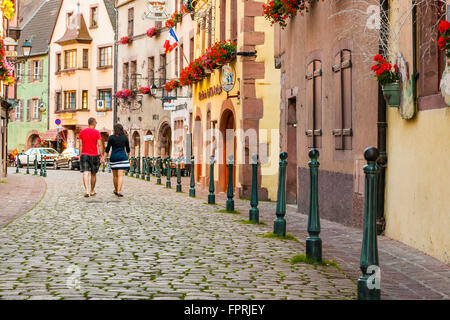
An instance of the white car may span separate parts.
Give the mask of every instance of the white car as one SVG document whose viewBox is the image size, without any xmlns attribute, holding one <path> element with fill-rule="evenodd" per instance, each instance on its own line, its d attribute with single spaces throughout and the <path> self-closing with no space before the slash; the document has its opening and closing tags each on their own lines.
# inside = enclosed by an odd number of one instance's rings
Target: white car
<svg viewBox="0 0 450 320">
<path fill-rule="evenodd" d="M 28 159 L 30 167 L 34 166 L 35 158 L 38 162 L 38 167 L 40 167 L 41 160 L 46 162 L 47 166 L 54 166 L 56 158 L 59 156 L 59 153 L 55 150 L 51 148 L 31 148 L 24 153 L 18 155 L 18 163 L 19 167 L 27 167 L 27 157 Z"/>
</svg>

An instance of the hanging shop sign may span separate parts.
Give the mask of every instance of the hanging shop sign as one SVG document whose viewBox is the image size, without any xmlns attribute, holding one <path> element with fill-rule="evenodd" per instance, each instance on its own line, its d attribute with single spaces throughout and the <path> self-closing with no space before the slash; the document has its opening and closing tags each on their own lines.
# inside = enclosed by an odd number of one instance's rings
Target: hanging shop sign
<svg viewBox="0 0 450 320">
<path fill-rule="evenodd" d="M 154 136 L 152 135 L 147 135 L 143 137 L 144 139 L 144 141 L 153 141 L 154 140 Z"/>
<path fill-rule="evenodd" d="M 232 67 L 228 64 L 222 67 L 222 74 L 221 78 L 222 88 L 225 92 L 229 92 L 234 88 L 236 80 L 236 75 Z"/>
<path fill-rule="evenodd" d="M 164 102 L 163 105 L 163 109 L 166 111 L 175 111 L 176 109 L 176 104 L 173 102 Z"/>
<path fill-rule="evenodd" d="M 222 92 L 222 86 L 220 85 L 216 85 L 218 86 L 211 87 L 206 90 L 199 92 L 199 99 L 200 101 L 203 100 L 210 98 L 216 95 L 220 95 Z"/>
<path fill-rule="evenodd" d="M 166 12 L 167 1 L 165 0 L 148 0 L 146 3 L 146 12 L 144 13 L 144 17 L 148 19 L 154 20 L 158 20 L 162 21 L 167 19 L 168 18 L 168 14 Z"/>
</svg>

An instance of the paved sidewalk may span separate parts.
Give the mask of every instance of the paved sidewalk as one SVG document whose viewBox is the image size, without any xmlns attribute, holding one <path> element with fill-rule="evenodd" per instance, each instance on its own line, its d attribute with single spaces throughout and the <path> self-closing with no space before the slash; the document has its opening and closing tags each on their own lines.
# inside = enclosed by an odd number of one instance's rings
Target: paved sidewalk
<svg viewBox="0 0 450 320">
<path fill-rule="evenodd" d="M 385 236 L 378 236 L 378 242 L 381 277 L 381 299 L 450 299 L 450 266 L 420 251 Z M 361 276 L 359 266 L 362 238 L 362 230 L 349 227 L 321 218 L 321 231 L 320 235 L 323 245 L 323 258 L 335 261 L 342 269 L 348 275 L 355 281 Z M 307 216 L 298 212 L 296 207 L 288 205 L 286 214 L 287 226 L 287 232 L 296 236 L 302 244 L 306 242 L 307 232 Z M 275 216 L 276 203 L 266 202 L 259 202 L 260 220 L 266 222 L 272 229 Z M 236 210 L 241 211 L 248 219 L 249 201 L 245 200 L 235 199 Z M 226 193 L 216 194 L 216 202 L 224 207 L 226 199 Z M 208 191 L 196 189 L 197 196 L 207 200 Z M 189 188 L 189 178 L 183 178 L 183 187 L 187 192 Z M 299 247 L 299 251 L 304 250 Z"/>
<path fill-rule="evenodd" d="M 0 205 L 0 226 L 4 225 L 33 208 L 42 198 L 45 192 L 46 187 L 45 180 L 40 177 L 31 177 L 31 175 L 25 175 L 23 169 L 20 174 L 16 174 L 11 171 L 16 169 L 14 168 L 9 168 L 8 178 L 4 179 L 4 183 L 0 183 L 0 194 L 1 198 Z"/>
<path fill-rule="evenodd" d="M 221 213 L 217 211 L 223 207 L 207 205 L 203 198 L 190 199 L 186 193 L 176 194 L 175 190 L 155 185 L 155 179 L 150 183 L 131 178 L 125 178 L 124 198 L 118 198 L 112 194 L 112 174 L 100 173 L 98 177 L 97 195 L 87 199 L 83 197 L 82 177 L 79 172 L 49 170 L 46 180 L 47 190 L 43 200 L 32 210 L 0 229 L 0 299 L 241 299 L 356 299 L 356 284 L 334 266 L 316 266 L 300 263 L 292 265 L 288 260 L 304 249 L 303 243 L 290 240 L 263 238 L 263 234 L 271 231 L 271 226 L 243 224 L 244 215 Z M 28 181 L 39 178 L 27 176 Z"/>
</svg>

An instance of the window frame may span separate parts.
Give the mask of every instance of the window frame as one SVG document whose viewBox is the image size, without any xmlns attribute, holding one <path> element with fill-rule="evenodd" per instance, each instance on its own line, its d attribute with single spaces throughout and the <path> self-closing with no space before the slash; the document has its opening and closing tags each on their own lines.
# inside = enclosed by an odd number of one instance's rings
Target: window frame
<svg viewBox="0 0 450 320">
<path fill-rule="evenodd" d="M 99 14 L 98 5 L 97 5 L 90 7 L 90 28 L 97 28 L 98 26 Z M 93 14 L 94 12 L 95 14 L 95 15 Z M 95 20 L 94 18 L 95 16 Z"/>
<path fill-rule="evenodd" d="M 64 91 L 64 110 L 75 110 L 77 109 L 76 104 L 77 106 L 76 95 L 76 90 L 66 90 L 68 91 Z M 74 108 L 72 108 L 70 107 L 72 104 L 72 96 L 74 99 L 73 98 L 74 104 Z M 69 105 L 69 108 L 68 106 Z"/>
<path fill-rule="evenodd" d="M 110 88 L 106 88 L 108 89 L 98 89 L 97 93 L 98 99 L 99 100 L 103 100 L 104 102 L 105 109 L 101 111 L 111 111 L 112 109 L 113 100 L 112 93 L 112 89 Z M 109 108 L 108 106 L 105 93 L 109 93 Z M 99 111 L 98 109 L 97 111 Z"/>
<path fill-rule="evenodd" d="M 64 70 L 76 69 L 77 67 L 77 49 L 72 49 L 68 50 L 65 50 L 64 53 L 64 60 L 65 58 L 64 65 Z M 72 62 L 72 64 L 69 63 Z"/>
<path fill-rule="evenodd" d="M 89 110 L 89 105 L 88 90 L 82 90 L 81 103 L 81 110 Z"/>
<path fill-rule="evenodd" d="M 105 46 L 103 47 L 99 47 L 98 52 L 99 56 L 98 63 L 98 67 L 100 68 L 104 68 L 111 67 L 112 65 L 112 46 Z M 103 65 L 102 63 L 103 61 Z"/>
</svg>

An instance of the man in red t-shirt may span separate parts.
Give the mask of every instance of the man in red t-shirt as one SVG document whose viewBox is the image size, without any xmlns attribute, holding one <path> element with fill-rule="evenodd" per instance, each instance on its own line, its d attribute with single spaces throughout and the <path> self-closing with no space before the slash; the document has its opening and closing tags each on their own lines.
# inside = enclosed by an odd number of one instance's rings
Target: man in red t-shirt
<svg viewBox="0 0 450 320">
<path fill-rule="evenodd" d="M 79 135 L 81 155 L 80 158 L 80 170 L 83 174 L 83 181 L 85 189 L 85 197 L 93 196 L 96 194 L 94 190 L 96 183 L 96 175 L 98 172 L 101 163 L 104 163 L 104 159 L 99 155 L 103 154 L 102 149 L 101 136 L 99 131 L 95 129 L 97 123 L 95 118 L 89 118 L 88 123 L 88 128 L 81 131 Z M 89 193 L 89 172 L 91 175 L 91 189 Z"/>
</svg>

